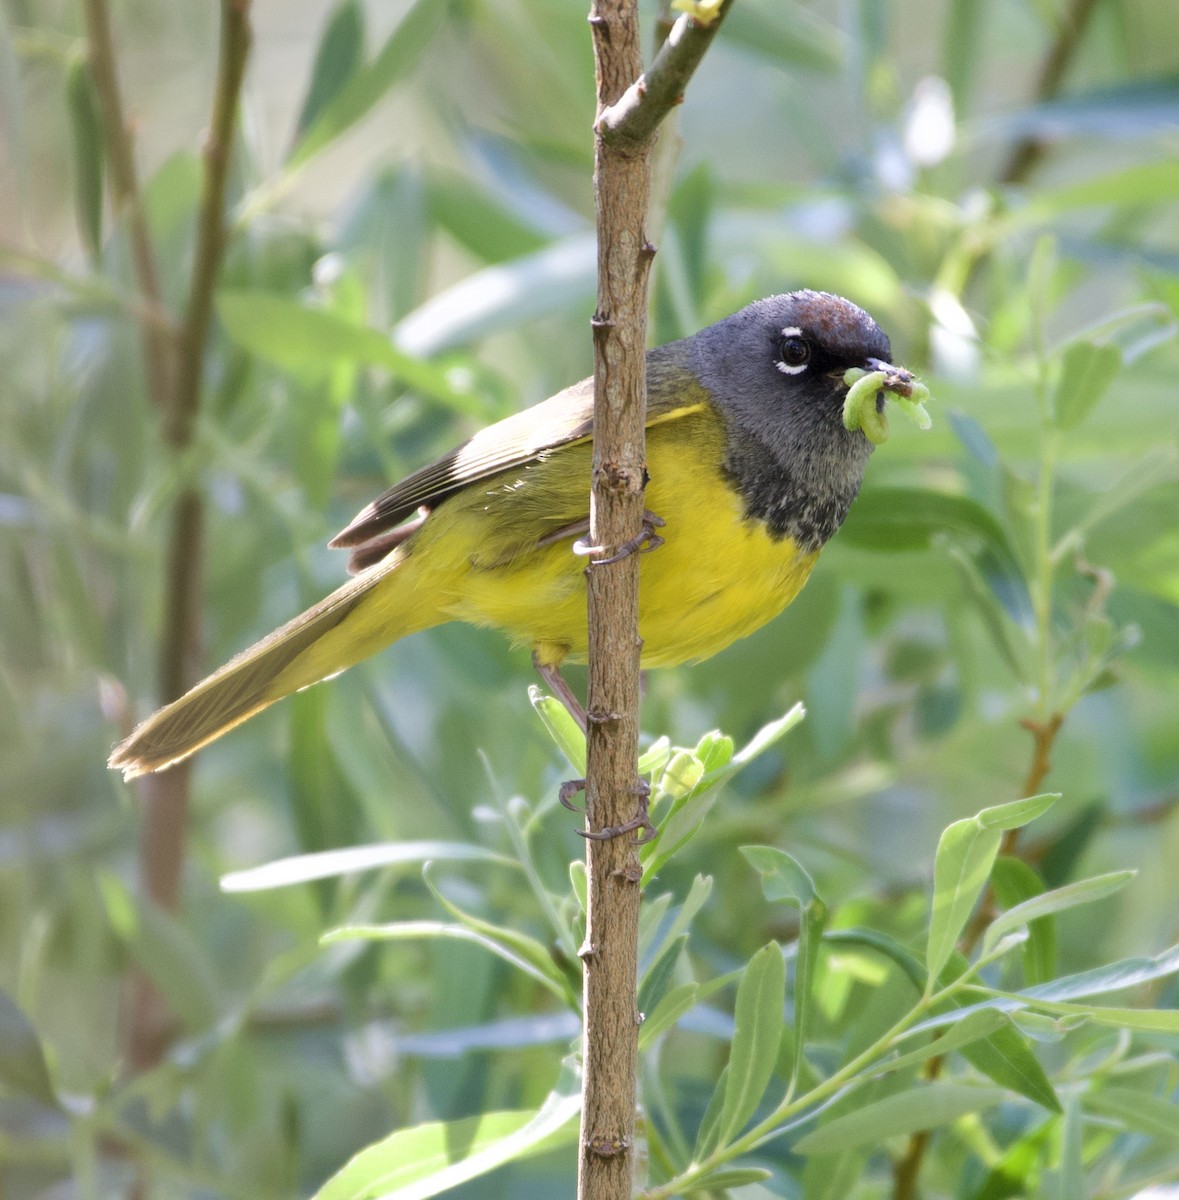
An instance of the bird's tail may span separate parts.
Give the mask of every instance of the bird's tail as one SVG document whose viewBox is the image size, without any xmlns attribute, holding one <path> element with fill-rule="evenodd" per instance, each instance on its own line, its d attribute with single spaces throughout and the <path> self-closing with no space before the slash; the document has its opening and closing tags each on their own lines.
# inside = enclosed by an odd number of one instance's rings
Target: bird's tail
<svg viewBox="0 0 1179 1200">
<path fill-rule="evenodd" d="M 281 698 L 338 673 L 403 636 L 435 624 L 439 618 L 423 611 L 419 596 L 415 599 L 410 559 L 396 555 L 354 579 L 235 658 L 182 696 L 141 723 L 111 754 L 107 766 L 123 771 L 125 780 L 166 767 L 185 758 Z"/>
</svg>

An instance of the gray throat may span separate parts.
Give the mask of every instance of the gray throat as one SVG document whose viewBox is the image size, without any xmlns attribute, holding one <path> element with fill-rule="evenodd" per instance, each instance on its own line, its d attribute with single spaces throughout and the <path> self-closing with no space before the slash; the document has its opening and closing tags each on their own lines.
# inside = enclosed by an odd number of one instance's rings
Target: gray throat
<svg viewBox="0 0 1179 1200">
<path fill-rule="evenodd" d="M 754 435 L 731 430 L 725 463 L 726 473 L 743 497 L 747 518 L 764 521 L 772 538 L 791 537 L 803 551 L 817 551 L 839 530 L 860 488 L 866 464 L 873 447 L 862 434 L 839 430 L 835 445 L 798 447 L 789 455 L 778 455 Z"/>
</svg>

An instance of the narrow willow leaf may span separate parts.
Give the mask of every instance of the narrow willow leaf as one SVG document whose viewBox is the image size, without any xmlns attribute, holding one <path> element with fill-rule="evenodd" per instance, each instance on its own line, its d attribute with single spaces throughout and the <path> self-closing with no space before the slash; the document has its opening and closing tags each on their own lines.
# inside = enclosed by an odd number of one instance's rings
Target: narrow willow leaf
<svg viewBox="0 0 1179 1200">
<path fill-rule="evenodd" d="M 4 991 L 0 989 L 0 1083 L 5 1089 L 22 1093 L 53 1107 L 60 1107 L 50 1076 L 43 1048 L 37 1031 L 14 1000 Z"/>
<path fill-rule="evenodd" d="M 804 1155 L 841 1154 L 860 1146 L 877 1144 L 887 1138 L 939 1127 L 950 1123 L 965 1115 L 982 1111 L 1003 1101 L 1007 1094 L 1003 1090 L 943 1082 L 915 1086 L 835 1118 L 819 1129 L 803 1137 L 792 1149 Z"/>
<path fill-rule="evenodd" d="M 407 11 L 370 64 L 354 71 L 348 82 L 321 111 L 318 117 L 294 147 L 287 164 L 289 169 L 301 166 L 369 112 L 383 96 L 417 65 L 426 47 L 448 16 L 450 6 L 441 0 L 418 0 Z"/>
<path fill-rule="evenodd" d="M 711 876 L 696 875 L 687 895 L 677 910 L 670 924 L 662 931 L 658 942 L 650 948 L 643 970 L 649 973 L 668 954 L 673 946 L 687 936 L 693 921 L 712 893 L 714 880 Z"/>
<path fill-rule="evenodd" d="M 827 905 L 817 894 L 812 878 L 803 866 L 785 851 L 770 846 L 746 846 L 740 848 L 742 853 L 760 874 L 764 893 L 769 901 L 787 900 L 800 908 L 800 925 L 795 974 L 794 1001 L 795 1017 L 794 1040 L 790 1080 L 792 1087 L 796 1084 L 809 1031 L 813 1002 L 813 984 L 822 938 L 828 915 Z"/>
<path fill-rule="evenodd" d="M 664 994 L 650 1014 L 645 1014 L 639 1033 L 639 1049 L 644 1049 L 663 1033 L 674 1026 L 698 1002 L 700 986 L 697 982 L 689 982 L 672 989 Z"/>
<path fill-rule="evenodd" d="M 1044 892 L 1047 886 L 1034 869 L 1021 859 L 1008 856 L 1000 856 L 992 867 L 991 882 L 996 901 L 1002 908 L 1009 909 Z M 1050 916 L 1028 922 L 1028 939 L 1023 948 L 1024 977 L 1027 984 L 1033 985 L 1050 980 L 1055 975 L 1056 952 L 1056 926 Z"/>
<path fill-rule="evenodd" d="M 1157 1097 L 1134 1089 L 1114 1086 L 1094 1087 L 1084 1094 L 1084 1107 L 1089 1111 L 1119 1119 L 1126 1128 L 1172 1144 L 1179 1143 L 1179 1122 L 1174 1101 Z"/>
<path fill-rule="evenodd" d="M 925 992 L 927 974 L 923 965 L 911 952 L 889 935 L 876 930 L 855 927 L 828 931 L 824 935 L 824 942 L 828 945 L 851 945 L 869 948 L 892 960 L 910 981 L 918 992 Z"/>
<path fill-rule="evenodd" d="M 358 0 L 340 0 L 330 15 L 319 43 L 306 94 L 295 128 L 296 141 L 301 138 L 354 75 L 362 60 L 364 37 L 364 10 Z"/>
<path fill-rule="evenodd" d="M 166 997 L 173 1010 L 191 1033 L 203 1032 L 213 1026 L 222 1013 L 224 1003 L 214 964 L 203 945 L 196 940 L 189 928 L 173 915 L 149 900 L 133 895 L 122 880 L 111 874 L 102 874 L 98 881 L 110 925 L 123 941 L 131 957 Z"/>
<path fill-rule="evenodd" d="M 315 1194 L 314 1200 L 424 1200 L 480 1176 L 505 1163 L 572 1143 L 577 1137 L 576 1115 L 580 1110 L 580 1096 L 552 1094 L 538 1111 L 495 1112 L 451 1122 L 434 1122 L 399 1131 L 359 1152 Z"/>
<path fill-rule="evenodd" d="M 680 953 L 686 945 L 688 938 L 687 932 L 665 943 L 659 955 L 642 975 L 638 990 L 637 1001 L 640 1014 L 653 1009 L 667 991 L 673 977 Z"/>
<path fill-rule="evenodd" d="M 1020 995 L 1030 998 L 1054 1001 L 1069 1001 L 1139 986 L 1179 973 L 1179 944 L 1153 958 L 1139 957 L 1124 960 L 1087 971 L 1063 977 L 1047 983 L 1024 989 Z"/>
<path fill-rule="evenodd" d="M 1004 1014 L 994 1009 L 976 1009 L 949 1027 L 944 1036 L 935 1039 L 894 1059 L 887 1059 L 872 1068 L 872 1074 L 891 1073 L 922 1062 L 931 1057 L 946 1055 L 992 1033 L 1004 1025 L 1006 1019 Z"/>
<path fill-rule="evenodd" d="M 528 694 L 534 710 L 552 739 L 581 778 L 586 771 L 586 736 L 564 705 L 555 697 L 545 694 L 538 685 L 529 685 Z"/>
<path fill-rule="evenodd" d="M 352 940 L 406 940 L 410 941 L 443 938 L 469 942 L 481 946 L 523 972 L 547 988 L 564 1003 L 570 1003 L 571 995 L 566 981 L 553 970 L 536 965 L 536 954 L 520 954 L 518 950 L 495 937 L 464 925 L 432 920 L 422 920 L 373 925 L 344 926 L 329 931 L 321 936 L 320 943 L 326 945 Z"/>
<path fill-rule="evenodd" d="M 772 1177 L 772 1171 L 762 1168 L 729 1168 L 709 1174 L 696 1182 L 679 1194 L 684 1195 L 693 1195 L 699 1192 L 719 1193 L 724 1191 L 762 1182 Z"/>
<path fill-rule="evenodd" d="M 963 1057 L 993 1081 L 1022 1095 L 1052 1112 L 1061 1112 L 1060 1103 L 1050 1081 L 1032 1050 L 1010 1020 L 1004 1017 L 1000 1027 L 986 1038 L 962 1049 Z"/>
<path fill-rule="evenodd" d="M 1061 374 L 1055 394 L 1054 409 L 1056 425 L 1066 432 L 1079 426 L 1097 404 L 1122 366 L 1122 353 L 1116 345 L 1085 340 L 1072 343 L 1064 352 Z"/>
<path fill-rule="evenodd" d="M 745 1126 L 760 1102 L 773 1073 L 783 1032 L 785 997 L 785 967 L 782 952 L 776 942 L 770 942 L 755 954 L 744 971 L 737 993 L 734 1016 L 735 1028 L 730 1054 L 723 1106 L 718 1123 L 719 1144 L 724 1144 Z"/>
<path fill-rule="evenodd" d="M 70 61 L 66 77 L 68 107 L 73 147 L 75 213 L 78 227 L 93 264 L 98 262 L 102 249 L 105 162 L 103 129 L 91 74 L 86 61 L 80 57 Z"/>
<path fill-rule="evenodd" d="M 968 599 L 981 617 L 994 644 L 1016 680 L 1025 684 L 1030 680 L 1028 675 L 1030 658 L 1027 635 L 1011 618 L 971 558 L 961 547 L 952 545 L 946 549 L 957 570 Z"/>
<path fill-rule="evenodd" d="M 469 929 L 508 949 L 533 966 L 537 972 L 562 988 L 566 1001 L 574 1008 L 577 1004 L 577 996 L 571 991 L 569 979 L 557 964 L 549 948 L 535 938 L 516 930 L 500 926 L 465 911 L 446 896 L 434 878 L 433 863 L 427 863 L 422 870 L 423 879 L 436 899 L 447 912 Z"/>
<path fill-rule="evenodd" d="M 1060 1158 L 1060 1197 L 1083 1197 L 1086 1193 L 1084 1182 L 1083 1147 L 1083 1132 L 1080 1100 L 1075 1093 L 1067 1098 L 1064 1116 L 1063 1133 Z"/>
<path fill-rule="evenodd" d="M 984 809 L 973 817 L 955 822 L 942 833 L 935 859 L 932 910 L 926 955 L 926 966 L 930 980 L 936 980 L 947 962 L 988 878 L 1001 841 L 1001 831 L 1022 826 L 1048 810 L 1058 797 L 1054 795 L 1039 795 Z"/>
<path fill-rule="evenodd" d="M 288 886 L 394 865 L 419 864 L 429 861 L 476 861 L 517 866 L 513 859 L 472 844 L 437 841 L 384 843 L 336 849 L 282 859 L 257 867 L 229 873 L 221 877 L 220 886 L 224 892 L 249 892 Z"/>
<path fill-rule="evenodd" d="M 1076 882 L 1042 894 L 1020 904 L 999 916 L 988 928 L 983 940 L 983 954 L 994 947 L 1004 935 L 1036 919 L 1101 899 L 1122 889 L 1137 873 L 1132 870 L 1122 870 Z"/>
<path fill-rule="evenodd" d="M 283 294 L 252 290 L 221 290 L 216 297 L 217 312 L 229 336 L 245 350 L 310 383 L 325 382 L 338 362 L 366 364 L 382 368 L 401 381 L 467 415 L 477 415 L 478 406 L 471 395 L 452 386 L 443 371 L 397 348 L 382 332 L 347 319 L 336 312 L 309 307 Z"/>
</svg>

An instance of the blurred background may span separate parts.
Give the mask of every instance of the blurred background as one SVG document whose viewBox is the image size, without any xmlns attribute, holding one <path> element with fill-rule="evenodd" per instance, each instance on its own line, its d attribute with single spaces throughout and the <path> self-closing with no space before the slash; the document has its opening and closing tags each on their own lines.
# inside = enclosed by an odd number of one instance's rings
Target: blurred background
<svg viewBox="0 0 1179 1200">
<path fill-rule="evenodd" d="M 477 947 L 447 942 L 319 947 L 319 934 L 343 921 L 438 916 L 418 864 L 254 895 L 222 894 L 225 872 L 332 847 L 438 838 L 510 852 L 504 809 L 518 796 L 536 813 L 536 868 L 557 893 L 581 847 L 572 816 L 552 805 L 566 766 L 529 705 L 530 661 L 495 633 L 454 626 L 411 638 L 336 680 L 276 707 L 202 754 L 193 772 L 177 913 L 143 900 L 138 796 L 103 764 L 113 742 L 156 705 L 172 505 L 187 487 L 203 496 L 203 535 L 180 551 L 199 564 L 201 674 L 339 584 L 345 564 L 324 542 L 380 489 L 480 428 L 589 373 L 593 299 L 592 58 L 584 4 L 566 0 L 254 1 L 252 49 L 227 174 L 230 236 L 214 299 L 199 415 L 186 446 L 169 451 L 145 380 L 142 294 L 125 218 L 112 217 L 99 97 L 86 70 L 88 3 L 6 0 L 0 15 L 0 991 L 0 1191 L 6 1196 L 292 1196 L 310 1193 L 358 1148 L 400 1125 L 538 1103 L 552 1085 L 574 1030 L 547 992 Z M 1132 865 L 1140 874 L 1115 900 L 1061 920 L 1059 970 L 1160 950 L 1179 939 L 1179 391 L 1179 7 L 1151 0 L 863 0 L 839 4 L 737 0 L 658 150 L 652 340 L 682 337 L 760 296 L 804 286 L 839 292 L 870 310 L 935 394 L 928 434 L 895 417 L 850 520 L 786 615 L 704 665 L 649 674 L 642 728 L 686 747 L 715 727 L 742 741 L 801 699 L 808 719 L 729 786 L 698 839 L 656 881 L 679 895 L 698 872 L 716 877 L 691 945 L 703 972 L 729 970 L 781 929 L 736 846 L 780 844 L 807 865 L 840 924 L 876 925 L 903 939 L 922 929 L 933 849 L 947 822 L 1020 795 L 1036 769 L 1034 721 L 1052 770 L 1035 785 L 1065 798 L 1020 846 L 1047 882 Z M 164 314 L 180 319 L 190 296 L 205 135 L 216 78 L 218 6 L 117 0 L 108 14 Z M 504 869 L 448 864 L 449 885 L 467 908 L 540 935 L 534 901 Z M 149 1069 L 129 1074 L 128 980 L 138 968 L 164 995 L 165 1031 Z M 493 1176 L 455 1195 L 527 1198 L 569 1188 L 568 1153 Z M 703 1109 L 725 1048 L 706 1028 L 675 1068 L 677 1104 Z M 823 1001 L 829 1018 L 870 1007 L 873 980 L 852 961 Z M 950 1154 L 930 1169 L 950 1195 L 963 1164 Z"/>
</svg>

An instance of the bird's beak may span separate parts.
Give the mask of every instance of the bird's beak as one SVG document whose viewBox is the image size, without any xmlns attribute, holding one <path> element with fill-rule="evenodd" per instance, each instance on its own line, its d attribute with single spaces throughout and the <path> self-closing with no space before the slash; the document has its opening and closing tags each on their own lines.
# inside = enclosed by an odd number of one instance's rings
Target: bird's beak
<svg viewBox="0 0 1179 1200">
<path fill-rule="evenodd" d="M 876 358 L 866 358 L 864 364 L 864 369 L 870 373 L 881 372 L 885 375 L 883 390 L 891 392 L 908 398 L 912 397 L 912 386 L 915 380 L 913 373 L 904 368 Z"/>
</svg>

